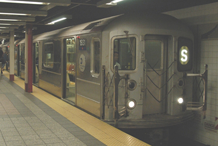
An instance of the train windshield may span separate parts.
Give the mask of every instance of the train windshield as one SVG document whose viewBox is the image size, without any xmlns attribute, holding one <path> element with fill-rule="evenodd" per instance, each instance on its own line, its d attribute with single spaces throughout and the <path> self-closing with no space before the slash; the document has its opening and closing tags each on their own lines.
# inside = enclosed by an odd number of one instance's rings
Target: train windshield
<svg viewBox="0 0 218 146">
<path fill-rule="evenodd" d="M 134 37 L 131 37 L 127 38 L 119 38 L 114 40 L 114 48 L 113 63 L 114 67 L 115 65 L 119 67 L 117 68 L 120 70 L 134 70 L 136 67 L 136 38 Z"/>
</svg>

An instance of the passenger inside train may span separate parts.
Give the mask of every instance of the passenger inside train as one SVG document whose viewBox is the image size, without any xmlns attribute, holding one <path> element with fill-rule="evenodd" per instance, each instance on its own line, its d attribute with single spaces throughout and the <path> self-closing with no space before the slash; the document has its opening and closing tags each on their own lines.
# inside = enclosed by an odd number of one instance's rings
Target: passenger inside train
<svg viewBox="0 0 218 146">
<path fill-rule="evenodd" d="M 118 52 L 114 52 L 114 67 L 117 66 L 118 66 L 118 69 L 122 69 L 121 68 L 119 61 L 119 53 Z"/>
</svg>

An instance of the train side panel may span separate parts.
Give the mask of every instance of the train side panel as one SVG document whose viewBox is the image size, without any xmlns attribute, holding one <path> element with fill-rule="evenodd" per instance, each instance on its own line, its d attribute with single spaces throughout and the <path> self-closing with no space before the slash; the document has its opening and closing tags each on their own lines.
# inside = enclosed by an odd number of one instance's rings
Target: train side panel
<svg viewBox="0 0 218 146">
<path fill-rule="evenodd" d="M 76 79 L 76 105 L 95 115 L 99 117 L 100 115 L 100 111 L 101 83 L 101 34 L 83 34 L 85 35 L 80 35 L 80 37 L 77 42 L 77 55 L 76 74 L 77 72 Z"/>
</svg>

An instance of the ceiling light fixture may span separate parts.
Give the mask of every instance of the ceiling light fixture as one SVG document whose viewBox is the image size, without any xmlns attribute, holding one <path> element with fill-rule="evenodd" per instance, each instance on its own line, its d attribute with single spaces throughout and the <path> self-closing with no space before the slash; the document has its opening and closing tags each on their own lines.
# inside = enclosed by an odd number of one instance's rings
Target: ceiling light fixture
<svg viewBox="0 0 218 146">
<path fill-rule="evenodd" d="M 117 4 L 118 3 L 124 0 L 102 0 L 97 3 L 97 7 L 106 8 L 113 7 L 111 6 L 116 6 Z"/>
<path fill-rule="evenodd" d="M 49 23 L 48 24 L 48 25 L 52 25 L 56 23 L 64 20 L 68 18 L 64 17 L 53 21 Z"/>
<path fill-rule="evenodd" d="M 20 21 L 17 19 L 0 19 L 0 21 Z"/>
<path fill-rule="evenodd" d="M 0 25 L 10 25 L 12 24 L 4 23 L 0 23 Z"/>
<path fill-rule="evenodd" d="M 0 29 L 3 28 L 8 28 L 6 27 L 0 27 Z"/>
<path fill-rule="evenodd" d="M 117 3 L 122 1 L 124 0 L 114 0 L 108 3 L 105 4 L 107 5 L 117 5 Z"/>
<path fill-rule="evenodd" d="M 25 4 L 29 4 L 42 5 L 49 5 L 50 3 L 39 2 L 31 1 L 25 1 L 11 0 L 0 0 L 0 2 L 5 3 L 12 3 Z"/>
<path fill-rule="evenodd" d="M 26 16 L 31 14 L 18 13 L 10 13 L 0 12 L 0 15 L 17 15 Z"/>
</svg>

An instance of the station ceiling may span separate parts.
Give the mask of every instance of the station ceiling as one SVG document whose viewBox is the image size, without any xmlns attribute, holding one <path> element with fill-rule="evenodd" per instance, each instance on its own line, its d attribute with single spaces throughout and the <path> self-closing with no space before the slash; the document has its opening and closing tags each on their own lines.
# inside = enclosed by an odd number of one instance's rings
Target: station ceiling
<svg viewBox="0 0 218 146">
<path fill-rule="evenodd" d="M 10 2 L 6 2 L 5 0 L 0 0 L 0 40 L 9 38 L 9 31 L 14 30 L 16 35 L 15 40 L 20 38 L 24 38 L 24 31 L 27 25 L 33 25 L 33 34 L 38 34 L 44 32 L 53 30 L 72 25 L 76 25 L 78 24 L 103 18 L 110 16 L 126 13 L 136 12 L 147 13 L 159 13 L 164 12 L 201 5 L 217 2 L 217 0 L 124 0 L 120 2 L 113 6 L 107 8 L 98 6 L 108 0 L 21 0 L 24 1 L 37 2 L 41 2 L 48 3 L 43 5 L 39 4 L 28 4 L 10 3 L 14 0 L 7 0 Z M 67 19 L 66 20 L 56 23 L 53 25 L 46 25 L 51 21 L 61 17 L 66 15 Z M 26 13 L 29 15 L 11 15 L 7 13 Z M 14 19 L 18 20 L 20 21 L 10 21 Z"/>
</svg>

